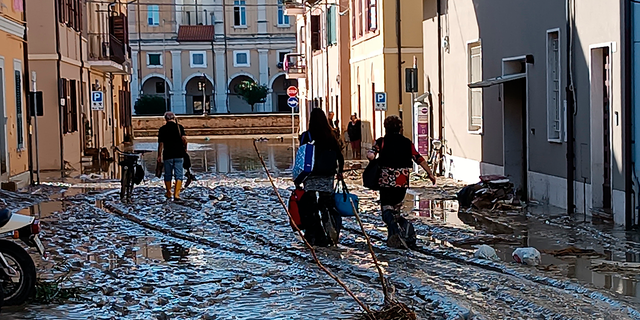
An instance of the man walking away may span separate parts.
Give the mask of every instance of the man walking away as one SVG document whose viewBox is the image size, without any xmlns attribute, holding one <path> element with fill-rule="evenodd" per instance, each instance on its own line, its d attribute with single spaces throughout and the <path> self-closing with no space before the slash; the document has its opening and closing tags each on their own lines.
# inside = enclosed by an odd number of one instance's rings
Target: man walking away
<svg viewBox="0 0 640 320">
<path fill-rule="evenodd" d="M 164 159 L 164 178 L 166 190 L 165 196 L 170 200 L 172 196 L 172 178 L 175 177 L 176 182 L 173 196 L 175 200 L 180 200 L 180 194 L 184 172 L 183 166 L 184 162 L 186 139 L 185 128 L 176 122 L 176 115 L 172 112 L 166 112 L 164 116 L 166 123 L 159 129 L 158 138 L 158 163 Z"/>
<path fill-rule="evenodd" d="M 357 160 L 361 160 L 361 121 L 357 118 L 357 114 L 354 113 L 351 117 L 351 120 L 348 125 L 347 132 L 352 149 L 352 155 L 353 159 Z"/>
</svg>

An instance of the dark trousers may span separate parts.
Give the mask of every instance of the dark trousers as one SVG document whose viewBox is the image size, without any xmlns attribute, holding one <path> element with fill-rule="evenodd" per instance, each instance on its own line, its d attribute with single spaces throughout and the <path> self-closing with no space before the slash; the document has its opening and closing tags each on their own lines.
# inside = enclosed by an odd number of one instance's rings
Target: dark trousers
<svg viewBox="0 0 640 320">
<path fill-rule="evenodd" d="M 382 218 L 387 226 L 388 232 L 388 236 L 394 235 L 399 233 L 399 229 L 396 217 L 396 214 L 400 214 L 399 210 L 406 194 L 407 188 L 381 188 L 380 193 L 380 199 L 382 210 Z"/>
<path fill-rule="evenodd" d="M 330 243 L 329 239 L 322 225 L 331 223 L 339 235 L 342 226 L 342 218 L 340 214 L 335 208 L 335 201 L 333 197 L 333 193 L 323 192 L 319 192 L 319 196 L 316 200 L 316 193 L 313 191 L 307 191 L 302 197 L 299 203 L 299 210 L 302 222 L 305 229 L 305 237 L 311 245 L 325 246 Z"/>
</svg>

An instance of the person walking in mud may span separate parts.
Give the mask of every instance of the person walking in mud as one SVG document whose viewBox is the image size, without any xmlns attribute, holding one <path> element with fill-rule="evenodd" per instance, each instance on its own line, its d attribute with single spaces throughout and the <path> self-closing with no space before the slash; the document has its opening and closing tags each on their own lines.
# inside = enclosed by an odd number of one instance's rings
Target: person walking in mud
<svg viewBox="0 0 640 320">
<path fill-rule="evenodd" d="M 164 116 L 166 123 L 159 129 L 158 136 L 158 163 L 164 162 L 164 178 L 166 190 L 165 198 L 172 199 L 172 181 L 175 177 L 175 186 L 173 196 L 175 200 L 181 200 L 180 193 L 182 186 L 182 182 L 184 175 L 184 168 L 183 168 L 187 142 L 184 127 L 177 123 L 175 114 L 172 112 L 166 112 Z"/>
<path fill-rule="evenodd" d="M 338 243 L 339 235 L 342 225 L 342 217 L 335 207 L 335 201 L 333 195 L 335 178 L 342 179 L 344 160 L 339 143 L 335 136 L 324 112 L 316 107 L 311 113 L 308 128 L 300 137 L 300 145 L 314 141 L 315 149 L 315 163 L 311 173 L 303 182 L 305 193 L 302 197 L 300 211 L 302 223 L 305 227 L 305 237 L 311 245 L 326 246 Z"/>
<path fill-rule="evenodd" d="M 355 160 L 361 160 L 361 121 L 357 118 L 357 114 L 354 113 L 351 117 L 351 121 L 349 123 L 347 128 L 347 132 L 352 150 L 352 158 Z"/>
<path fill-rule="evenodd" d="M 412 141 L 404 136 L 402 120 L 397 115 L 391 115 L 384 120 L 385 136 L 376 140 L 375 144 L 367 154 L 367 159 L 372 160 L 378 155 L 380 197 L 382 217 L 388 229 L 387 246 L 395 248 L 402 248 L 406 245 L 411 246 L 415 244 L 415 235 L 410 235 L 412 228 L 407 220 L 401 216 L 401 209 L 409 184 L 409 177 L 414 161 L 426 171 L 430 180 L 435 184 L 436 179 L 426 161 L 417 151 Z M 404 232 L 400 232 L 401 227 Z"/>
</svg>

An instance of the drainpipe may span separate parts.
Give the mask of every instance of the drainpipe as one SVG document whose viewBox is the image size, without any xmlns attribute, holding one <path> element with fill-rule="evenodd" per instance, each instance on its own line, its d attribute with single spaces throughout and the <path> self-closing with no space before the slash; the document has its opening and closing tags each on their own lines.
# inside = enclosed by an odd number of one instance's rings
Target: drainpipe
<svg viewBox="0 0 640 320">
<path fill-rule="evenodd" d="M 113 98 L 113 89 L 114 85 L 113 83 L 114 77 L 112 73 L 109 73 L 109 81 L 111 112 L 111 123 L 112 143 L 112 147 L 116 147 L 115 134 L 115 126 L 116 126 L 114 117 L 115 113 L 114 103 Z"/>
<path fill-rule="evenodd" d="M 398 90 L 399 116 L 402 120 L 403 116 L 403 112 L 402 107 L 403 102 L 402 81 L 402 45 L 401 34 L 402 36 L 401 29 L 401 0 L 396 0 L 396 32 L 398 55 L 397 67 L 398 71 Z"/>
<path fill-rule="evenodd" d="M 572 0 L 566 0 L 566 6 L 567 14 L 566 18 L 567 44 L 567 65 L 569 66 L 567 70 L 567 85 L 566 89 L 567 109 L 567 162 L 566 166 L 567 174 L 567 210 L 568 214 L 574 213 L 574 176 L 575 172 L 574 161 L 575 156 L 574 153 L 575 138 L 574 131 L 574 91 L 571 74 L 572 74 L 572 52 L 570 49 L 572 45 L 573 37 L 573 25 L 572 4 Z"/>
<path fill-rule="evenodd" d="M 441 11 L 441 0 L 437 0 L 437 22 L 438 52 L 438 138 L 440 141 L 444 141 L 443 136 L 444 121 L 443 102 L 443 89 L 442 54 L 442 40 Z"/>
<path fill-rule="evenodd" d="M 85 31 L 83 27 L 80 32 L 80 36 L 79 53 L 81 65 L 80 70 L 80 78 L 79 82 L 80 88 L 79 92 L 80 96 L 80 101 L 82 108 L 82 113 L 84 116 L 84 118 L 87 118 L 84 107 L 85 107 L 85 98 L 83 89 L 84 87 L 83 82 L 84 66 L 82 40 L 82 35 Z M 82 126 L 80 127 L 84 129 L 80 134 L 81 148 L 83 155 L 86 150 L 86 135 L 84 125 L 85 121 L 82 118 Z M 86 10 L 83 10 L 84 2 L 81 2 L 79 10 L 82 10 L 82 12 L 86 12 Z M 81 26 L 85 26 L 81 20 Z M 85 16 L 83 13 L 82 18 L 83 16 L 83 20 Z"/>
<path fill-rule="evenodd" d="M 58 105 L 59 119 L 60 128 L 59 133 L 60 157 L 60 168 L 62 176 L 64 177 L 64 146 L 63 139 L 64 141 L 63 124 L 63 113 L 62 106 L 60 103 L 61 99 L 62 87 L 60 86 L 61 72 L 61 60 L 59 26 L 59 0 L 54 1 L 55 9 L 55 17 L 54 21 L 55 27 L 55 31 L 56 51 L 57 55 L 56 66 L 56 70 L 58 94 L 58 98 L 56 104 Z"/>
<path fill-rule="evenodd" d="M 29 80 L 31 76 L 29 67 L 27 27 L 27 13 L 26 0 L 22 0 L 23 4 L 23 25 L 25 29 L 23 37 L 23 56 L 24 72 L 23 76 L 25 92 L 30 92 L 30 82 Z M 34 155 L 33 144 L 33 137 L 32 130 L 28 130 L 28 137 L 27 146 L 28 152 L 28 163 L 30 174 L 30 184 L 33 185 L 37 182 L 39 185 L 39 174 L 36 180 L 34 180 L 33 155 Z M 30 95 L 27 94 L 25 98 L 26 102 L 28 119 L 27 123 L 29 128 L 31 127 L 31 115 L 37 118 L 37 112 L 32 112 L 37 110 L 31 110 L 31 101 Z"/>
<path fill-rule="evenodd" d="M 226 0 L 222 0 L 223 14 L 223 26 L 224 48 L 224 52 L 225 74 L 225 78 L 227 82 L 225 95 L 226 103 L 227 113 L 230 113 L 229 104 L 229 95 L 230 91 L 229 86 L 229 75 L 228 68 L 229 70 L 228 57 L 228 40 L 227 33 L 226 4 Z"/>
<path fill-rule="evenodd" d="M 212 64 L 212 77 L 214 81 L 214 83 L 212 83 L 213 89 L 213 95 L 211 99 L 210 97 L 210 108 L 209 112 L 210 114 L 217 113 L 217 94 L 218 94 L 216 86 L 217 85 L 217 81 L 219 81 L 216 76 L 217 75 L 216 70 L 216 57 L 214 48 L 215 32 L 215 23 L 212 18 L 212 22 L 214 25 L 214 37 L 211 41 Z"/>
<path fill-rule="evenodd" d="M 624 90 L 623 121 L 624 149 L 623 148 L 624 162 L 623 169 L 625 180 L 625 227 L 628 231 L 634 223 L 633 219 L 634 207 L 632 206 L 633 192 L 633 188 L 632 173 L 634 169 L 632 154 L 633 149 L 632 144 L 632 91 L 633 87 L 632 80 L 632 45 L 633 41 L 631 29 L 632 25 L 631 8 L 630 0 L 624 1 L 624 23 L 625 25 L 624 34 L 624 77 L 623 86 Z"/>
</svg>

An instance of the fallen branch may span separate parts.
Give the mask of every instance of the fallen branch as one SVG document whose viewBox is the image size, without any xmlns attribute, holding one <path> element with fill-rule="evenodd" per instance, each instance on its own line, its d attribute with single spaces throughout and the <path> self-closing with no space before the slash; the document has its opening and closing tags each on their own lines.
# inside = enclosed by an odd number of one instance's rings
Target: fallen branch
<svg viewBox="0 0 640 320">
<path fill-rule="evenodd" d="M 309 249 L 314 260 L 319 267 L 323 271 L 339 284 L 356 302 L 367 314 L 370 319 L 375 320 L 376 318 L 368 306 L 358 299 L 352 291 L 336 276 L 321 263 L 317 256 L 314 248 L 305 238 L 301 230 L 294 221 L 288 209 L 286 204 L 279 193 L 278 189 L 260 153 L 255 140 L 253 142 L 255 150 L 279 201 L 280 202 L 289 218 L 290 222 L 294 227 L 297 232 L 302 239 L 306 247 Z"/>
<path fill-rule="evenodd" d="M 385 303 L 392 303 L 393 301 L 388 296 L 388 292 L 384 275 L 383 271 L 379 264 L 375 254 L 369 237 L 365 230 L 364 226 L 356 209 L 352 199 L 349 199 L 352 207 L 353 212 L 359 225 L 368 245 L 369 250 L 380 277 L 384 298 Z"/>
</svg>

